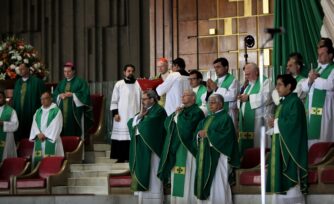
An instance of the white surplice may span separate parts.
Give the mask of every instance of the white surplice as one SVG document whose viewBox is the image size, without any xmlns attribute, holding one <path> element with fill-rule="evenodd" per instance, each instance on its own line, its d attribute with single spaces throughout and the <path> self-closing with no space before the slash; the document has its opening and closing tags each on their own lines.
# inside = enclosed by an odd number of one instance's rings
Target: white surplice
<svg viewBox="0 0 334 204">
<path fill-rule="evenodd" d="M 334 141 L 334 105 L 333 107 L 334 101 L 334 71 L 331 71 L 331 72 L 327 79 L 324 79 L 319 77 L 315 80 L 311 86 L 309 86 L 309 79 L 305 80 L 302 84 L 302 88 L 304 92 L 308 92 L 308 109 L 310 109 L 306 112 L 308 113 L 307 117 L 310 117 L 311 108 L 313 96 L 314 88 L 321 90 L 326 90 L 326 95 L 322 113 L 321 127 L 320 136 L 319 140 L 309 140 L 309 147 L 314 143 L 319 141 Z M 319 74 L 320 74 L 327 68 L 327 64 L 325 65 L 321 65 L 322 68 L 320 69 Z"/>
<path fill-rule="evenodd" d="M 219 160 L 218 163 L 215 174 L 213 178 L 213 179 L 210 191 L 210 195 L 208 199 L 206 200 L 201 200 L 197 199 L 197 204 L 232 204 L 232 195 L 230 185 L 228 181 L 229 169 L 228 163 L 228 159 L 224 154 L 220 154 Z"/>
<path fill-rule="evenodd" d="M 267 80 L 264 80 L 263 84 L 260 88 L 259 92 L 256 94 L 250 94 L 250 93 L 252 89 L 255 84 L 254 82 L 249 82 L 249 86 L 251 86 L 248 90 L 248 91 L 243 94 L 249 94 L 249 99 L 251 110 L 255 110 L 254 135 L 254 147 L 260 147 L 260 139 L 262 118 L 266 118 L 268 115 L 272 115 L 273 113 L 273 106 L 271 94 L 272 94 L 273 87 L 270 79 L 265 79 Z M 242 103 L 240 110 L 244 116 L 245 108 L 245 103 Z M 267 148 L 270 144 L 269 139 L 266 143 Z M 262 108 L 264 105 L 264 111 L 262 114 Z M 245 118 L 246 121 L 249 118 Z M 262 98 L 263 96 L 263 100 L 262 102 Z"/>
<path fill-rule="evenodd" d="M 17 157 L 16 147 L 15 142 L 14 134 L 13 134 L 17 129 L 19 124 L 16 112 L 13 108 L 11 116 L 10 121 L 4 121 L 3 124 L 3 130 L 6 134 L 6 142 L 4 147 L 2 160 L 7 159 L 5 158 Z M 0 115 L 2 114 L 4 107 L 5 106 L 1 106 L 0 109 Z"/>
<path fill-rule="evenodd" d="M 168 76 L 165 81 L 156 88 L 156 90 L 159 96 L 166 94 L 166 98 L 165 107 L 164 107 L 168 116 L 172 114 L 182 103 L 182 102 L 181 98 L 185 90 L 187 90 L 192 89 L 188 80 L 188 76 L 184 76 L 182 75 L 178 72 L 173 72 L 168 75 Z"/>
<path fill-rule="evenodd" d="M 55 148 L 55 155 L 58 156 L 64 156 L 64 152 L 60 134 L 62 130 L 63 123 L 63 119 L 62 114 L 60 109 L 57 114 L 53 120 L 52 120 L 48 126 L 47 127 L 48 116 L 50 109 L 57 107 L 56 104 L 53 103 L 47 108 L 42 107 L 42 114 L 41 119 L 40 130 L 39 128 L 36 121 L 36 112 L 34 115 L 29 139 L 30 141 L 34 141 L 39 133 L 43 133 L 52 143 L 56 143 Z M 45 145 L 45 141 L 43 142 L 42 143 L 42 156 L 44 156 Z M 33 157 L 34 159 L 34 154 Z"/>
<path fill-rule="evenodd" d="M 140 98 L 141 90 L 139 85 L 137 81 L 134 83 L 127 83 L 123 80 L 119 80 L 115 85 L 112 95 L 110 109 L 111 111 L 118 109 L 118 113 L 120 117 L 120 122 L 113 120 L 113 127 L 111 135 L 111 139 L 116 140 L 130 140 L 130 137 L 128 128 L 127 123 L 130 118 L 134 117 L 134 115 L 140 111 L 140 107 L 141 103 Z"/>
</svg>

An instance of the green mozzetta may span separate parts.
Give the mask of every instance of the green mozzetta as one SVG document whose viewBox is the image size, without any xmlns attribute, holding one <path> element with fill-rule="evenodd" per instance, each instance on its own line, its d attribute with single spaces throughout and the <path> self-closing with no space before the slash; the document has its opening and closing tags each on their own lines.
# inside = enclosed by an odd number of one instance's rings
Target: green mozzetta
<svg viewBox="0 0 334 204">
<path fill-rule="evenodd" d="M 131 189 L 134 191 L 147 191 L 149 188 L 151 165 L 151 157 L 152 151 L 160 157 L 161 155 L 163 143 L 165 136 L 164 122 L 167 116 L 166 112 L 160 105 L 156 103 L 149 109 L 147 114 L 141 120 L 137 126 L 133 127 L 133 118 L 128 121 L 128 126 L 130 134 L 130 146 L 129 163 L 130 171 L 132 176 L 132 180 Z M 136 135 L 136 131 L 138 129 L 140 135 Z"/>
<path fill-rule="evenodd" d="M 207 130 L 207 138 L 199 139 L 197 147 L 196 162 L 195 191 L 195 195 L 198 199 L 203 200 L 207 199 L 210 195 L 212 181 L 216 172 L 217 165 L 219 160 L 220 154 L 224 154 L 228 158 L 228 162 L 231 167 L 238 167 L 240 164 L 240 158 L 236 136 L 234 126 L 232 120 L 225 109 L 224 109 L 219 112 L 211 115 L 207 117 L 199 123 L 196 132 L 196 136 L 200 130 Z"/>
<path fill-rule="evenodd" d="M 2 161 L 4 148 L 5 148 L 7 133 L 3 131 L 3 126 L 0 126 L 0 162 Z M 5 104 L 1 115 L 0 118 L 1 121 L 10 121 L 13 109 L 9 106 Z"/>
<path fill-rule="evenodd" d="M 15 136 L 16 140 L 23 138 L 28 138 L 32 124 L 33 116 L 36 110 L 41 106 L 41 102 L 40 98 L 42 94 L 46 89 L 44 82 L 40 79 L 35 76 L 31 76 L 24 82 L 21 78 L 16 81 L 14 89 L 13 98 L 13 108 L 16 110 L 19 122 L 19 126 L 17 131 L 15 132 Z"/>
<path fill-rule="evenodd" d="M 183 196 L 184 182 L 185 173 L 189 172 L 184 172 L 186 163 L 187 154 L 188 150 L 195 158 L 196 151 L 193 145 L 193 141 L 196 136 L 194 133 L 196 129 L 198 123 L 204 118 L 204 114 L 197 104 L 193 104 L 193 105 L 189 107 L 185 107 L 177 116 L 177 123 L 175 123 L 174 118 L 176 114 L 175 112 L 166 118 L 164 125 L 167 132 L 166 138 L 164 144 L 158 171 L 158 177 L 165 183 L 167 183 L 170 177 L 172 169 L 176 167 L 182 171 L 179 173 L 176 171 L 174 175 L 174 182 L 178 184 L 173 186 L 178 188 L 174 188 L 172 192 L 173 196 Z"/>
<path fill-rule="evenodd" d="M 298 97 L 296 93 L 291 93 L 282 101 L 279 108 L 277 109 L 275 117 L 278 118 L 278 126 L 280 133 L 272 135 L 271 150 L 269 160 L 267 179 L 267 192 L 280 193 L 285 193 L 292 187 L 299 184 L 302 192 L 307 193 L 307 176 L 308 162 L 307 158 L 308 150 L 307 137 L 306 122 L 306 118 L 304 106 L 302 102 Z"/>
<path fill-rule="evenodd" d="M 308 135 L 309 139 L 319 139 L 320 137 L 320 131 L 322 118 L 323 108 L 325 100 L 326 94 L 326 90 L 321 90 L 314 88 L 311 107 L 311 110 L 309 110 L 309 97 L 307 97 L 305 105 L 305 109 L 308 111 L 312 111 L 309 113 L 310 117 L 308 121 L 308 127 L 307 125 Z M 332 63 L 327 66 L 324 71 L 320 74 L 320 78 L 327 79 L 334 68 L 334 64 Z"/>
<path fill-rule="evenodd" d="M 92 109 L 90 99 L 90 95 L 89 88 L 87 82 L 80 78 L 76 76 L 69 81 L 66 79 L 61 80 L 55 89 L 53 95 L 53 100 L 57 103 L 57 98 L 59 94 L 64 93 L 68 91 L 74 93 L 80 101 L 80 102 L 84 104 L 83 106 L 77 107 L 73 101 L 73 97 L 67 98 L 65 100 L 61 100 L 58 105 L 62 112 L 63 116 L 63 129 L 61 135 L 64 136 L 82 136 L 81 118 L 84 117 L 84 123 L 85 130 L 89 129 L 92 126 L 93 122 Z"/>
</svg>

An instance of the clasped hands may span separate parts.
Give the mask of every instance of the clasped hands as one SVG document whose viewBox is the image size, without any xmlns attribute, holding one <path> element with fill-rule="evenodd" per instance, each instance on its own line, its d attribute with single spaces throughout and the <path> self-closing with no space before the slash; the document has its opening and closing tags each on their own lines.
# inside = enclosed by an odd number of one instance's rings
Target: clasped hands
<svg viewBox="0 0 334 204">
<path fill-rule="evenodd" d="M 66 92 L 61 94 L 60 93 L 60 97 L 63 101 L 65 99 L 73 96 L 72 92 Z"/>
</svg>

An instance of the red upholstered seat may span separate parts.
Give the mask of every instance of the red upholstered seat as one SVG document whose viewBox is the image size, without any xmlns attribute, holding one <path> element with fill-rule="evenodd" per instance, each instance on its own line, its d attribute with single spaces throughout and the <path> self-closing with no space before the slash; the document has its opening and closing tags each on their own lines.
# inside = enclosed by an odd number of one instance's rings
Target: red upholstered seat
<svg viewBox="0 0 334 204">
<path fill-rule="evenodd" d="M 312 145 L 309 150 L 308 156 L 308 160 L 309 166 L 316 165 L 324 160 L 325 156 L 326 156 L 330 149 L 334 147 L 334 143 L 332 142 L 320 142 Z"/>
<path fill-rule="evenodd" d="M 243 158 L 241 162 L 240 167 L 242 169 L 246 169 L 253 168 L 259 165 L 260 163 L 260 148 L 249 148 L 244 151 L 244 153 Z M 266 148 L 265 153 L 269 152 L 271 150 L 268 148 Z"/>
<path fill-rule="evenodd" d="M 327 168 L 322 171 L 321 174 L 321 182 L 325 183 L 326 184 L 334 184 L 334 167 L 330 167 L 332 168 Z"/>
<path fill-rule="evenodd" d="M 44 178 L 35 178 L 33 179 L 23 179 L 17 180 L 16 187 L 19 188 L 45 188 L 46 186 L 46 179 Z"/>
<path fill-rule="evenodd" d="M 131 183 L 132 179 L 131 181 L 131 176 L 129 175 L 124 175 L 122 176 L 111 176 L 109 179 L 109 183 L 110 187 L 130 187 Z"/>
<path fill-rule="evenodd" d="M 0 179 L 0 188 L 1 190 L 5 189 L 9 189 L 9 180 L 5 179 Z"/>
<path fill-rule="evenodd" d="M 64 136 L 62 137 L 61 137 L 64 150 L 64 152 L 73 152 L 78 146 L 81 140 L 80 137 L 76 136 Z"/>
<path fill-rule="evenodd" d="M 18 157 L 22 157 L 25 158 L 30 159 L 32 156 L 34 145 L 34 143 L 30 141 L 28 140 L 30 139 L 21 139 L 17 148 L 17 151 Z"/>
<path fill-rule="evenodd" d="M 10 185 L 10 184 L 9 180 L 11 176 L 16 176 L 22 173 L 24 170 L 26 166 L 26 159 L 24 158 L 6 158 L 3 162 L 0 168 L 0 189 L 9 189 Z"/>
<path fill-rule="evenodd" d="M 240 175 L 240 183 L 241 185 L 254 186 L 260 186 L 261 184 L 261 174 L 260 170 L 253 170 L 255 171 L 251 171 L 241 172 Z"/>
<path fill-rule="evenodd" d="M 91 104 L 93 108 L 93 114 L 94 122 L 92 127 L 88 130 L 89 134 L 94 134 L 97 130 L 99 126 L 100 120 L 100 116 L 103 110 L 101 110 L 103 102 L 104 96 L 100 94 L 93 94 L 90 96 L 91 102 Z"/>
<path fill-rule="evenodd" d="M 57 173 L 61 170 L 63 162 L 64 162 L 64 157 L 46 157 L 42 159 L 39 169 L 38 173 L 41 178 L 46 178 L 51 175 L 53 175 Z"/>
</svg>

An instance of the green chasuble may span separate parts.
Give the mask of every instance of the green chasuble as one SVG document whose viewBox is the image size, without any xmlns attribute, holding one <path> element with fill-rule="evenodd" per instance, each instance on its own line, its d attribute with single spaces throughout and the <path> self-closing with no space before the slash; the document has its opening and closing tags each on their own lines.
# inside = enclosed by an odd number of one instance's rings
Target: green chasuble
<svg viewBox="0 0 334 204">
<path fill-rule="evenodd" d="M 320 137 L 323 108 L 326 96 L 326 90 L 322 90 L 314 88 L 311 107 L 310 113 L 308 113 L 309 109 L 309 96 L 307 96 L 305 106 L 305 108 L 310 117 L 307 117 L 308 121 L 307 122 L 308 138 L 311 139 L 319 139 Z M 334 68 L 334 63 L 332 63 L 327 66 L 324 71 L 320 74 L 320 78 L 325 79 L 327 79 Z M 315 71 L 319 71 L 319 67 L 318 69 Z"/>
<path fill-rule="evenodd" d="M 207 89 L 204 85 L 200 85 L 196 94 L 196 104 L 199 106 L 203 105 L 202 104 L 201 96 L 205 93 L 206 93 Z"/>
<path fill-rule="evenodd" d="M 254 140 L 255 120 L 255 109 L 251 109 L 250 101 L 248 100 L 249 101 L 245 102 L 244 101 L 245 105 L 244 114 L 241 109 L 240 107 L 239 116 L 239 136 L 238 140 L 239 144 L 239 149 L 242 156 L 243 154 L 245 149 L 254 147 Z M 252 88 L 251 89 L 251 84 L 248 85 L 245 90 L 244 93 L 249 95 L 254 94 L 258 94 L 260 90 L 260 81 L 259 77 Z M 264 81 L 268 78 L 264 77 Z"/>
<path fill-rule="evenodd" d="M 188 150 L 195 158 L 195 149 L 193 145 L 193 141 L 195 137 L 194 133 L 199 122 L 204 118 L 204 114 L 197 104 L 193 104 L 193 105 L 189 107 L 185 107 L 177 116 L 177 123 L 175 123 L 174 119 L 176 112 L 167 117 L 164 124 L 167 132 L 166 138 L 164 144 L 158 171 L 158 177 L 166 184 L 170 178 L 172 169 L 174 168 L 174 180 L 181 180 L 180 184 L 176 186 L 183 191 L 178 195 L 183 197 L 183 193 L 184 181 L 185 173 L 190 173 L 185 171 L 186 160 Z M 173 196 L 176 196 L 173 190 Z M 180 153 L 181 150 L 184 154 Z M 183 171 L 176 171 L 181 170 Z"/>
<path fill-rule="evenodd" d="M 149 109 L 147 114 L 141 120 L 137 126 L 133 127 L 133 117 L 128 121 L 128 125 L 130 136 L 130 142 L 129 163 L 130 171 L 132 178 L 131 190 L 135 191 L 147 191 L 149 188 L 150 179 L 151 163 L 151 153 L 153 152 L 160 157 L 161 155 L 163 143 L 165 136 L 164 122 L 167 115 L 164 109 L 157 103 Z M 140 135 L 136 135 L 136 131 L 138 129 Z"/>
<path fill-rule="evenodd" d="M 64 100 L 60 100 L 60 103 L 58 105 L 62 112 L 63 116 L 63 128 L 61 136 L 81 136 L 82 134 L 81 120 L 84 116 L 84 123 L 85 132 L 92 126 L 93 122 L 92 107 L 91 108 L 90 94 L 89 87 L 86 81 L 76 76 L 69 81 L 66 79 L 61 80 L 55 89 L 53 95 L 54 102 L 58 103 L 57 102 L 57 98 L 60 93 L 70 92 L 75 93 L 80 102 L 84 104 L 83 106 L 77 107 L 74 102 L 73 97 L 67 98 Z"/>
<path fill-rule="evenodd" d="M 15 132 L 15 136 L 16 142 L 23 138 L 28 138 L 32 124 L 33 116 L 37 109 L 41 106 L 41 102 L 40 98 L 42 94 L 46 89 L 44 82 L 40 79 L 35 76 L 31 76 L 24 82 L 21 78 L 16 81 L 14 89 L 13 100 L 13 107 L 17 113 L 19 124 L 18 130 Z"/>
<path fill-rule="evenodd" d="M 0 164 L 1 162 L 3 157 L 3 153 L 6 143 L 7 133 L 3 131 L 3 126 L 0 126 Z M 4 105 L 2 113 L 0 117 L 0 120 L 3 121 L 10 121 L 13 109 L 9 106 L 8 105 Z"/>
<path fill-rule="evenodd" d="M 216 172 L 217 165 L 219 160 L 220 154 L 224 154 L 228 158 L 228 162 L 231 167 L 238 167 L 240 164 L 240 157 L 239 153 L 237 140 L 234 127 L 233 122 L 225 109 L 217 113 L 211 115 L 207 117 L 199 123 L 196 132 L 196 136 L 200 130 L 207 130 L 207 137 L 198 139 L 199 142 L 195 141 L 197 145 L 196 164 L 195 189 L 195 195 L 198 199 L 202 200 L 206 200 L 210 195 L 212 181 Z"/>
<path fill-rule="evenodd" d="M 298 97 L 296 93 L 291 93 L 290 95 L 286 96 L 276 112 L 276 118 L 278 118 L 278 126 L 280 133 L 272 136 L 271 148 L 267 176 L 267 192 L 278 193 L 284 194 L 292 187 L 299 184 L 302 192 L 306 194 L 307 190 L 308 148 L 306 124 L 306 118 L 304 106 L 302 102 Z"/>
</svg>

